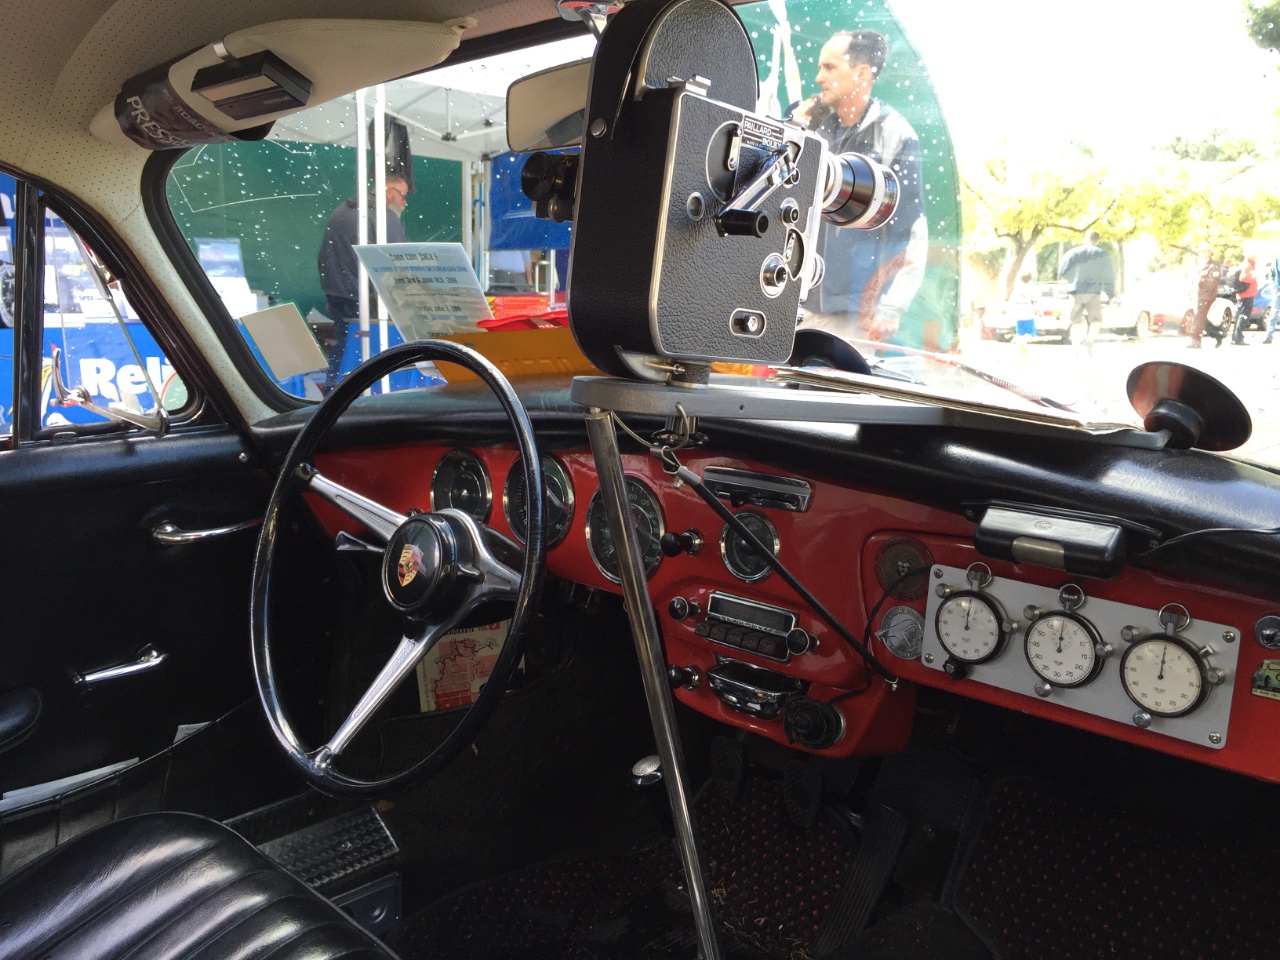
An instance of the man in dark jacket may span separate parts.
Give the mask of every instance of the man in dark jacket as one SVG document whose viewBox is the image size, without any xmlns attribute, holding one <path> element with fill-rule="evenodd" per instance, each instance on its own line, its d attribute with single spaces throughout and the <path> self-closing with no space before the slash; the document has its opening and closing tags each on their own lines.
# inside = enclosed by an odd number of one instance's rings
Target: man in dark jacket
<svg viewBox="0 0 1280 960">
<path fill-rule="evenodd" d="M 824 279 L 806 304 L 805 327 L 826 329 L 840 336 L 886 339 L 893 335 L 921 285 L 928 255 L 928 229 L 924 211 L 920 149 L 916 132 L 901 115 L 871 95 L 872 86 L 885 63 L 887 52 L 885 37 L 868 29 L 834 34 L 820 51 L 817 80 L 821 93 L 797 109 L 795 117 L 825 138 L 833 152 L 857 152 L 887 165 L 895 172 L 901 189 L 897 211 L 887 223 L 874 230 L 841 229 L 824 223 L 818 246 L 826 267 Z"/>
<path fill-rule="evenodd" d="M 1089 231 L 1085 243 L 1070 250 L 1062 260 L 1059 269 L 1059 276 L 1069 281 L 1068 291 L 1072 296 L 1073 302 L 1069 323 L 1074 326 L 1083 315 L 1085 319 L 1085 340 L 1089 338 L 1094 324 L 1101 328 L 1101 295 L 1105 293 L 1109 301 L 1114 295 L 1114 273 L 1111 258 L 1099 245 L 1101 237 L 1097 231 Z"/>
<path fill-rule="evenodd" d="M 329 217 L 317 260 L 321 286 L 327 300 L 328 315 L 334 326 L 335 342 L 330 352 L 325 391 L 335 386 L 340 376 L 347 342 L 349 322 L 359 318 L 359 263 L 354 248 L 358 238 L 358 198 L 353 196 L 338 206 Z M 387 243 L 403 243 L 406 239 L 400 216 L 407 204 L 408 182 L 401 177 L 390 175 L 386 177 L 385 202 L 387 208 L 386 235 Z M 375 198 L 371 193 L 368 203 L 368 243 L 375 243 L 376 215 Z"/>
</svg>

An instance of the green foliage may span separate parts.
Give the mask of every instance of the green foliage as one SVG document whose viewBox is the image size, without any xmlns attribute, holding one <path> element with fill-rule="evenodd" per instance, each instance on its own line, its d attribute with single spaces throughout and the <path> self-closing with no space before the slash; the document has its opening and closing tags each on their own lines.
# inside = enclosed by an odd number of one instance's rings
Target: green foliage
<svg viewBox="0 0 1280 960">
<path fill-rule="evenodd" d="M 1194 141 L 1178 136 L 1162 147 L 1180 159 L 1207 161 L 1236 161 L 1246 158 L 1262 158 L 1265 154 L 1254 142 L 1238 138 L 1225 139 L 1226 130 L 1213 129 L 1206 138 Z"/>
<path fill-rule="evenodd" d="M 1248 34 L 1260 48 L 1274 52 L 1280 47 L 1280 0 L 1274 0 L 1268 3 L 1246 1 L 1244 10 L 1248 18 Z"/>
</svg>

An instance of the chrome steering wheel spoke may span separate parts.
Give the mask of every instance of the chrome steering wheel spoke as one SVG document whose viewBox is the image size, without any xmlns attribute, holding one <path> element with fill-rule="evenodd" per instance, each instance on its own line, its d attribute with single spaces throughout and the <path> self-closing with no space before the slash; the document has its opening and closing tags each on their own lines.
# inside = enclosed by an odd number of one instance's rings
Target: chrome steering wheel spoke
<svg viewBox="0 0 1280 960">
<path fill-rule="evenodd" d="M 317 495 L 363 525 L 384 544 L 391 538 L 407 517 L 325 477 L 313 465 L 305 464 L 298 468 L 298 476 L 304 480 L 304 489 Z"/>
</svg>

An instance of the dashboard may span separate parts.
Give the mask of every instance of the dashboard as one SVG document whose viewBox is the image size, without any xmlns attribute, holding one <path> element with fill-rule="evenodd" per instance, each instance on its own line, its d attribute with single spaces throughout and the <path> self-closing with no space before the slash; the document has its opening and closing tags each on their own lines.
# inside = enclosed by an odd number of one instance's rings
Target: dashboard
<svg viewBox="0 0 1280 960">
<path fill-rule="evenodd" d="M 868 670 L 860 656 L 687 487 L 675 484 L 649 454 L 623 454 L 628 494 L 677 699 L 701 713 L 784 744 L 826 756 L 890 754 L 906 746 L 918 687 L 931 687 L 1278 783 L 1280 766 L 1268 734 L 1280 718 L 1280 656 L 1267 646 L 1279 634 L 1263 630 L 1276 605 L 1228 590 L 1129 566 L 1112 579 L 1084 579 L 1033 564 L 1002 562 L 979 554 L 974 545 L 975 524 L 965 516 L 866 486 L 724 456 L 703 449 L 682 457 L 748 528 L 901 681 L 895 688 Z M 456 507 L 521 542 L 525 534 L 524 481 L 514 446 L 414 442 L 324 454 L 316 462 L 327 477 L 401 511 Z M 542 451 L 548 494 L 548 572 L 563 580 L 619 594 L 617 560 L 605 523 L 594 466 L 588 451 L 578 448 Z M 312 507 L 330 532 L 353 529 L 352 522 L 318 499 Z"/>
</svg>

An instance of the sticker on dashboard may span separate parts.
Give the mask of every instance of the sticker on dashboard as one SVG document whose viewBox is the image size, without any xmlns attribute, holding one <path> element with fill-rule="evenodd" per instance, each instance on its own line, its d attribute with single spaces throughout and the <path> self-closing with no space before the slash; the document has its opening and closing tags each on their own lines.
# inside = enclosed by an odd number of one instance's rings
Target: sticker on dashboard
<svg viewBox="0 0 1280 960">
<path fill-rule="evenodd" d="M 1253 673 L 1251 681 L 1251 692 L 1255 695 L 1275 700 L 1280 700 L 1280 659 L 1269 659 L 1263 661 L 1258 669 Z"/>
</svg>

